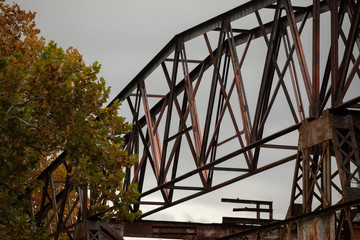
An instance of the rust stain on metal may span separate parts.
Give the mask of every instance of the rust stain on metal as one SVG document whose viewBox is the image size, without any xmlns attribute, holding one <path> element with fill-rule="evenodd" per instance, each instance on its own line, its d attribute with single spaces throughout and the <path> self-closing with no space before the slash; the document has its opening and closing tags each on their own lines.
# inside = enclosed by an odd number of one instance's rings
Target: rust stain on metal
<svg viewBox="0 0 360 240">
<path fill-rule="evenodd" d="M 325 240 L 335 240 L 335 217 L 334 213 L 329 215 L 319 216 L 305 220 L 301 222 L 299 222 L 298 227 L 299 225 L 298 234 L 298 239 L 305 240 L 316 240 L 320 239 Z"/>
<path fill-rule="evenodd" d="M 305 120 L 300 128 L 299 133 L 300 131 L 299 138 L 299 142 L 298 144 L 299 150 L 303 150 L 312 147 L 328 140 L 331 139 L 332 133 L 329 116 L 327 110 L 322 117 L 316 119 L 311 121 Z"/>
</svg>

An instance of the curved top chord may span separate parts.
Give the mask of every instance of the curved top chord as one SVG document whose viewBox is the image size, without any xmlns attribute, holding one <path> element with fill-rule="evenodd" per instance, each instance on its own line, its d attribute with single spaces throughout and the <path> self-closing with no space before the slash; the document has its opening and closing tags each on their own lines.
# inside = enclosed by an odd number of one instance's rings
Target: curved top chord
<svg viewBox="0 0 360 240">
<path fill-rule="evenodd" d="M 175 50 L 178 41 L 185 42 L 195 38 L 205 33 L 213 30 L 220 27 L 224 20 L 231 21 L 229 22 L 236 20 L 263 8 L 267 7 L 276 2 L 276 0 L 257 0 L 253 1 L 250 1 L 238 7 L 211 19 L 194 27 L 176 35 L 169 42 L 136 76 L 112 101 L 111 104 L 116 100 L 124 101 L 136 88 L 139 81 L 144 80 Z"/>
<path fill-rule="evenodd" d="M 138 202 L 132 205 L 131 211 L 143 210 L 143 218 L 168 208 L 219 189 L 236 182 L 293 161 L 293 165 L 263 181 L 265 183 L 281 177 L 286 178 L 283 182 L 292 182 L 285 177 L 293 177 L 288 217 L 330 207 L 338 202 L 352 201 L 358 191 L 360 166 L 359 149 L 360 116 L 359 112 L 360 64 L 359 14 L 360 1 L 324 1 L 313 0 L 313 6 L 292 6 L 291 0 L 254 0 L 198 25 L 175 36 L 135 77 L 116 97 L 110 104 L 117 100 L 124 102 L 123 109 L 133 125 L 132 132 L 126 136 L 125 148 L 131 154 L 138 154 L 139 162 L 128 171 L 124 189 L 135 182 L 142 194 Z M 61 165 L 63 158 L 52 164 L 52 168 Z M 229 193 L 241 198 L 242 190 Z M 345 212 L 342 221 L 350 221 Z M 332 170 L 329 165 L 335 166 L 336 161 L 338 168 Z M 79 202 L 86 202 L 83 198 Z"/>
<path fill-rule="evenodd" d="M 349 29 L 343 24 L 343 20 L 337 22 L 332 28 L 337 29 L 338 37 L 344 36 L 347 30 L 348 39 L 344 38 L 344 55 L 339 68 L 352 66 L 339 89 L 331 78 L 335 78 L 332 65 L 335 61 L 332 56 L 335 42 L 325 41 L 324 46 L 329 48 L 327 52 L 319 52 L 320 27 L 313 28 L 313 45 L 304 42 L 304 35 L 309 35 L 308 25 L 318 25 L 320 15 L 331 10 L 326 1 L 311 6 L 297 7 L 292 6 L 290 1 L 251 1 L 243 5 L 196 26 L 175 36 L 127 86 L 116 98 L 127 103 L 131 113 L 134 126 L 133 133 L 127 136 L 127 150 L 132 153 L 138 153 L 140 157 L 139 164 L 132 170 L 128 170 L 128 183 L 138 183 L 143 198 L 133 208 L 137 209 L 142 205 L 163 205 L 144 213 L 144 217 L 156 212 L 204 194 L 256 173 L 259 169 L 276 166 L 296 158 L 296 152 L 289 155 L 284 150 L 297 150 L 297 137 L 290 137 L 294 132 L 285 129 L 298 129 L 299 123 L 306 119 L 320 117 L 326 107 L 344 108 L 343 100 L 352 102 L 351 107 L 355 107 L 358 102 L 358 94 L 348 90 L 350 84 L 357 86 L 358 82 L 352 81 L 355 75 L 359 76 L 357 52 L 353 48 L 359 40 L 352 34 L 358 21 L 354 12 L 345 3 L 334 12 L 330 11 L 330 18 L 334 18 L 335 14 L 346 15 L 352 23 Z M 259 163 L 260 152 L 266 153 L 270 149 L 282 150 L 275 154 L 280 156 L 269 164 Z M 245 174 L 214 183 L 214 175 L 224 171 L 231 172 L 243 172 Z M 175 200 L 174 194 L 179 190 L 196 192 Z M 146 188 L 145 180 L 149 174 L 154 176 L 156 181 Z M 238 159 L 231 167 L 217 166 L 226 161 Z M 318 57 L 324 58 L 328 52 L 328 60 L 324 66 L 320 66 Z M 201 38 L 203 38 L 205 53 L 200 54 Z M 309 53 L 313 58 L 311 68 L 307 63 Z M 190 185 L 186 182 L 195 177 L 199 177 Z M 280 113 L 282 117 L 281 121 L 275 120 Z M 326 33 L 332 35 L 337 34 L 333 30 Z M 269 142 L 265 140 L 273 136 L 277 136 Z M 319 81 L 321 69 L 323 80 Z M 196 59 L 188 58 L 191 53 Z M 253 94 L 257 87 L 258 95 Z M 147 199 L 156 198 L 155 202 Z M 160 99 L 152 98 L 161 95 Z M 147 170 L 147 162 L 151 169 Z"/>
</svg>

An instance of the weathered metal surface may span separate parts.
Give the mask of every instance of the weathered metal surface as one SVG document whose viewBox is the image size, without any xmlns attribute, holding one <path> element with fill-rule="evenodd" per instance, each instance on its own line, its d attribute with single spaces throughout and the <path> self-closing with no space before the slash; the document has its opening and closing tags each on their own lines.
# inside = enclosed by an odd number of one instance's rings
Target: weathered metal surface
<svg viewBox="0 0 360 240">
<path fill-rule="evenodd" d="M 298 223 L 298 239 L 305 240 L 319 239 L 326 240 L 335 240 L 335 215 L 333 214 L 329 214 L 331 215 L 326 215 L 305 220 Z"/>
<path fill-rule="evenodd" d="M 247 3 L 176 35 L 115 98 L 121 100 L 129 108 L 130 116 L 126 116 L 133 124 L 133 132 L 125 136 L 125 147 L 129 154 L 139 154 L 139 162 L 131 169 L 127 169 L 127 177 L 124 188 L 133 183 L 138 184 L 142 196 L 130 209 L 136 211 L 146 205 L 148 210 L 143 212 L 142 218 L 289 162 L 296 160 L 288 217 L 292 219 L 305 213 L 328 209 L 338 204 L 359 198 L 360 168 L 359 152 L 360 144 L 360 92 L 355 90 L 360 77 L 359 0 L 325 1 L 314 0 L 310 5 L 296 6 L 289 0 L 255 0 Z M 54 177 L 58 168 L 65 168 L 64 174 L 68 175 L 66 153 L 62 153 L 38 178 L 44 185 L 39 208 L 30 211 L 40 226 L 43 219 L 48 219 L 50 233 L 56 237 L 61 232 L 72 238 L 74 231 L 74 224 L 78 221 L 84 221 L 94 213 L 89 209 L 88 194 L 91 189 L 74 189 L 68 177 L 62 185 L 57 183 Z M 355 231 L 352 225 L 352 209 L 342 208 L 336 223 L 335 238 L 355 239 Z M 284 223 L 266 232 L 251 233 L 251 238 L 266 239 L 276 235 L 281 239 L 288 237 L 296 238 L 296 229 L 293 224 Z M 174 225 L 174 230 L 157 225 L 158 229 L 150 234 L 181 236 L 183 228 Z M 219 181 L 214 177 L 224 171 L 237 173 Z M 247 61 L 253 56 L 257 57 L 254 69 Z M 266 152 L 270 148 L 278 151 L 280 158 Z M 323 23 L 329 27 L 328 35 L 322 36 Z M 299 141 L 288 143 L 289 139 L 293 139 L 299 129 Z M 236 159 L 236 166 L 227 166 L 220 165 Z M 312 37 L 302 36 L 310 26 Z M 323 37 L 330 40 L 329 45 L 321 46 Z M 197 55 L 202 41 L 205 53 Z M 303 38 L 313 39 L 310 48 Z M 195 51 L 188 47 L 194 42 L 198 44 Z M 328 57 L 322 65 L 323 50 Z M 153 200 L 153 194 L 158 194 L 162 199 Z M 189 237 L 194 235 L 194 230 L 189 229 Z M 197 59 L 188 58 L 194 52 Z M 185 171 L 181 171 L 183 166 L 191 166 Z M 249 24 L 247 18 L 257 19 Z M 323 21 L 324 12 L 330 13 Z M 144 184 L 154 178 L 154 183 Z M 336 194 L 340 199 L 332 200 Z M 266 163 L 262 162 L 265 155 Z"/>
<path fill-rule="evenodd" d="M 124 226 L 122 223 L 104 222 L 88 220 L 85 221 L 81 222 L 80 222 L 75 225 L 73 239 L 76 240 L 123 240 L 124 234 Z"/>
<path fill-rule="evenodd" d="M 335 217 L 339 211 L 352 206 L 358 206 L 360 203 L 360 199 L 357 200 L 337 205 L 321 210 L 293 217 L 283 220 L 270 223 L 254 228 L 249 229 L 220 238 L 221 240 L 240 239 L 285 239 L 301 240 L 308 239 L 310 231 L 314 234 L 312 239 L 322 239 L 315 235 L 318 234 L 325 234 L 322 236 L 334 236 L 331 234 L 337 234 L 338 226 L 337 220 L 335 220 Z M 332 239 L 345 239 L 351 239 L 350 235 L 346 238 L 345 231 L 339 235 Z M 301 229 L 302 233 L 299 232 L 299 223 L 307 229 Z M 358 238 L 352 238 L 356 240 Z"/>
<path fill-rule="evenodd" d="M 220 238 L 243 230 L 249 228 L 242 226 L 238 226 L 231 224 L 206 224 L 186 222 L 153 221 L 147 221 L 143 220 L 141 221 L 137 221 L 133 223 L 125 223 L 124 228 L 124 236 L 131 237 L 163 238 L 182 239 L 197 239 L 195 240 L 207 239 L 207 240 Z"/>
<path fill-rule="evenodd" d="M 95 222 L 91 221 L 86 221 L 78 223 L 77 223 L 75 228 L 74 235 L 74 240 L 106 240 L 106 238 L 103 238 L 101 232 L 100 226 L 100 222 L 98 221 Z"/>
<path fill-rule="evenodd" d="M 323 114 L 323 116 L 319 118 L 315 119 L 311 121 L 305 120 L 302 124 L 302 125 L 299 130 L 299 142 L 298 149 L 301 150 L 307 149 L 329 140 L 332 138 L 332 130 L 329 117 Z"/>
<path fill-rule="evenodd" d="M 123 240 L 124 234 L 124 225 L 123 223 L 105 222 L 101 222 L 101 225 L 100 225 L 102 240 Z"/>
<path fill-rule="evenodd" d="M 273 219 L 266 219 L 248 218 L 230 217 L 223 217 L 222 222 L 224 224 L 229 224 L 241 226 L 247 227 L 246 226 L 252 227 L 256 227 L 265 225 L 277 221 Z"/>
<path fill-rule="evenodd" d="M 358 118 L 358 112 L 326 111 L 321 117 L 310 122 L 305 121 L 300 129 L 299 142 L 299 149 L 301 153 L 302 162 L 298 157 L 294 179 L 290 209 L 294 206 L 296 199 L 302 201 L 302 213 L 308 213 L 317 209 L 325 209 L 332 206 L 332 194 L 341 194 L 341 201 L 346 202 L 359 199 L 360 197 L 359 185 L 360 179 L 360 167 L 358 133 L 354 129 L 358 129 L 353 120 Z M 329 223 L 325 220 L 312 219 L 300 226 L 304 227 L 298 232 L 302 239 L 306 239 L 321 238 L 315 234 L 323 234 L 328 231 L 327 227 L 334 225 L 334 231 L 327 235 L 320 235 L 325 239 L 338 239 L 341 235 L 344 224 L 344 230 L 345 236 L 350 239 L 355 239 L 355 235 L 353 227 L 353 219 L 350 208 L 343 208 L 341 212 L 336 224 Z M 337 164 L 337 170 L 332 172 L 330 163 Z M 339 182 L 334 181 L 335 177 L 338 177 Z M 295 216 L 293 212 L 291 216 Z M 323 225 L 322 229 L 319 228 Z"/>
</svg>

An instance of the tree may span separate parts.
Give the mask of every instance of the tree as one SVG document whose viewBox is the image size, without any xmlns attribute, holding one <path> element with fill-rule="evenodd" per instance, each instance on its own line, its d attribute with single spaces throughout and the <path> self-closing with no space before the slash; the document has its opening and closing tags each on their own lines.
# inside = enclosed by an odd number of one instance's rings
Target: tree
<svg viewBox="0 0 360 240">
<path fill-rule="evenodd" d="M 104 213 L 108 218 L 133 219 L 141 213 L 132 214 L 127 212 L 125 205 L 136 200 L 138 194 L 135 186 L 125 191 L 121 183 L 125 176 L 124 168 L 129 167 L 137 161 L 137 156 L 128 154 L 123 148 L 124 141 L 122 136 L 131 130 L 131 126 L 125 122 L 124 118 L 118 116 L 119 102 L 107 107 L 103 107 L 107 100 L 110 89 L 106 87 L 104 79 L 97 77 L 101 66 L 96 62 L 90 66 L 86 66 L 77 50 L 72 48 L 65 51 L 53 42 L 46 44 L 44 39 L 39 36 L 39 30 L 35 28 L 34 13 L 23 11 L 16 5 L 10 6 L 0 1 L 0 107 L 0 239 L 32 239 L 35 233 L 38 239 L 47 238 L 44 230 L 36 226 L 27 213 L 29 203 L 25 195 L 28 188 L 35 193 L 43 184 L 36 179 L 40 172 L 62 152 L 66 152 L 66 159 L 71 171 L 70 178 L 75 187 L 91 187 L 93 193 L 92 204 L 93 210 Z"/>
</svg>

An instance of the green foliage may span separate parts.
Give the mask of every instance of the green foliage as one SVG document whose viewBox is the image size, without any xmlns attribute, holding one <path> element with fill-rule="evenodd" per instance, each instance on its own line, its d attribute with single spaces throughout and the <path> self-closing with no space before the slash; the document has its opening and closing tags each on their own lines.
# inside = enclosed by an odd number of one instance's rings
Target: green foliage
<svg viewBox="0 0 360 240">
<path fill-rule="evenodd" d="M 120 220 L 133 220 L 139 216 L 140 212 L 133 214 L 128 213 L 127 206 L 139 196 L 136 186 L 132 186 L 128 191 L 122 190 L 121 182 L 125 176 L 124 169 L 136 163 L 137 156 L 129 156 L 123 148 L 123 135 L 132 129 L 125 119 L 116 115 L 121 103 L 117 102 L 108 108 L 102 107 L 107 100 L 110 89 L 106 87 L 104 79 L 96 77 L 101 67 L 97 62 L 87 67 L 76 49 L 70 48 L 65 51 L 53 42 L 46 44 L 43 38 L 39 38 L 34 21 L 35 14 L 22 11 L 17 5 L 9 6 L 0 1 L 0 76 L 0 239 L 29 239 L 36 234 L 38 240 L 48 236 L 30 220 L 27 211 L 30 202 L 23 198 L 27 187 L 35 191 L 42 185 L 35 178 L 60 152 L 65 151 L 68 163 L 72 170 L 70 177 L 75 187 L 85 187 L 90 186 L 93 191 L 91 206 L 96 212 L 104 212 L 106 218 L 116 218 Z M 111 201 L 111 207 L 107 205 Z"/>
</svg>

